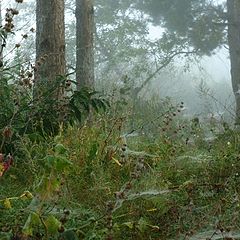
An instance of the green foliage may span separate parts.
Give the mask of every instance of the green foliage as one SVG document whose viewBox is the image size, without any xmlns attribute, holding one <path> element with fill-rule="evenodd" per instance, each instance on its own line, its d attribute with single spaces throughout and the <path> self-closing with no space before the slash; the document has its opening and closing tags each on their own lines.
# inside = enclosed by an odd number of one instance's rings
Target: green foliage
<svg viewBox="0 0 240 240">
<path fill-rule="evenodd" d="M 147 134 L 131 136 L 123 135 L 122 120 L 109 112 L 106 116 L 92 123 L 91 128 L 84 124 L 81 129 L 75 125 L 61 130 L 59 135 L 44 142 L 33 142 L 28 139 L 22 141 L 25 159 L 35 170 L 33 178 L 35 183 L 31 192 L 35 192 L 32 201 L 21 215 L 25 218 L 18 223 L 22 226 L 15 231 L 11 224 L 12 234 L 20 236 L 20 233 L 33 238 L 48 239 L 145 239 L 183 239 L 187 235 L 193 239 L 203 232 L 207 237 L 210 231 L 218 233 L 221 229 L 226 232 L 230 225 L 233 230 L 238 230 L 239 210 L 239 202 L 237 197 L 239 190 L 238 164 L 239 134 L 229 129 L 214 140 L 209 148 L 204 148 L 204 132 L 201 128 L 202 124 L 185 120 L 177 110 L 182 107 L 172 105 L 169 100 L 163 103 L 157 103 L 153 101 L 143 107 L 148 114 L 137 117 L 142 125 L 144 121 L 153 123 L 142 128 Z M 180 121 L 192 127 L 182 129 L 179 133 L 174 133 Z M 18 212 L 18 200 L 14 201 L 11 211 Z M 159 128 L 161 134 L 154 132 L 159 124 L 165 124 Z M 172 118 L 171 122 L 166 123 L 166 115 Z M 16 171 L 21 171 L 22 167 L 18 163 Z M 186 137 L 191 137 L 191 142 L 186 142 Z M 3 180 L 10 180 L 8 173 Z M 2 197 L 3 201 L 7 199 L 11 202 L 11 198 Z M 140 114 L 137 106 L 134 113 Z M 234 219 L 232 219 L 232 212 L 236 212 Z M 155 114 L 162 107 L 161 113 Z M 31 175 L 33 170 L 25 173 Z M 9 217 L 5 212 L 3 218 Z M 164 126 L 168 128 L 163 131 Z"/>
<path fill-rule="evenodd" d="M 71 83 L 77 83 L 66 78 L 66 76 L 57 76 L 56 79 L 39 79 L 36 82 L 35 75 L 36 68 L 30 63 L 25 62 L 22 53 L 19 49 L 21 45 L 17 43 L 12 51 L 15 50 L 14 63 L 11 62 L 1 63 L 0 70 L 1 79 L 0 82 L 0 106 L 1 110 L 0 115 L 0 153 L 12 153 L 16 151 L 15 147 L 24 135 L 28 134 L 31 139 L 37 141 L 42 141 L 52 135 L 57 135 L 60 129 L 60 125 L 67 125 L 78 121 L 81 125 L 87 119 L 90 111 L 93 115 L 94 112 L 99 113 L 106 110 L 108 106 L 108 101 L 102 97 L 98 92 L 94 92 L 87 89 L 83 89 L 73 92 Z M 13 17 L 18 14 L 18 10 L 11 8 L 7 8 L 6 25 L 0 29 L 2 39 L 4 48 L 7 41 L 11 41 L 10 37 L 14 30 Z M 27 39 L 29 34 L 24 34 L 22 39 Z M 10 30 L 6 27 L 12 25 Z M 29 32 L 35 32 L 32 28 Z"/>
<path fill-rule="evenodd" d="M 137 8 L 139 8 L 144 11 L 151 16 L 154 24 L 160 25 L 166 29 L 170 34 L 172 36 L 177 33 L 179 38 L 183 38 L 190 43 L 190 45 L 199 50 L 204 54 L 210 54 L 220 45 L 225 41 L 224 24 L 218 24 L 222 21 L 225 21 L 224 14 L 224 6 L 220 4 L 216 5 L 215 3 L 204 0 L 161 0 L 163 1 L 155 0 L 140 1 L 135 4 Z"/>
<path fill-rule="evenodd" d="M 0 132 L 3 137 L 1 140 L 1 147 L 0 151 L 5 152 L 14 152 L 14 145 L 19 138 L 25 134 L 27 134 L 39 141 L 40 140 L 45 138 L 49 135 L 56 135 L 59 130 L 59 126 L 62 124 L 66 125 L 75 123 L 76 121 L 82 124 L 87 118 L 90 112 L 93 113 L 102 113 L 109 108 L 109 104 L 107 100 L 102 97 L 100 97 L 98 92 L 85 89 L 78 91 L 74 91 L 74 93 L 68 96 L 64 96 L 57 98 L 52 97 L 53 93 L 55 93 L 57 88 L 61 89 L 66 80 L 62 77 L 59 77 L 53 85 L 48 84 L 48 88 L 41 88 L 42 90 L 34 97 L 27 87 L 23 87 L 18 83 L 11 83 L 11 79 L 2 79 L 3 82 L 0 89 L 0 104 L 2 109 L 1 114 Z"/>
<path fill-rule="evenodd" d="M 64 221 L 61 222 L 54 214 L 53 210 L 48 210 L 53 203 L 53 208 L 57 203 L 58 198 L 56 198 L 56 195 L 60 194 L 62 185 L 63 177 L 66 177 L 71 167 L 72 163 L 68 160 L 69 156 L 69 151 L 60 143 L 56 143 L 52 149 L 52 154 L 49 154 L 41 161 L 43 169 L 39 175 L 40 178 L 36 184 L 35 190 L 36 194 L 33 199 L 29 206 L 29 208 L 31 211 L 22 229 L 22 233 L 27 237 L 30 236 L 35 237 L 39 230 L 42 234 L 43 238 L 48 239 L 49 236 L 58 236 L 62 228 L 64 232 Z M 65 215 L 69 215 L 66 212 Z"/>
<path fill-rule="evenodd" d="M 82 89 L 78 91 L 74 91 L 74 92 L 70 98 L 69 103 L 70 113 L 73 113 L 69 116 L 72 122 L 77 120 L 81 123 L 83 120 L 84 115 L 85 117 L 86 119 L 86 113 L 89 114 L 91 109 L 93 109 L 97 114 L 101 111 L 106 111 L 109 106 L 109 102 L 106 99 L 98 97 L 99 93 L 100 92 L 94 91 L 90 91 L 90 90 L 86 88 L 82 88 Z"/>
</svg>

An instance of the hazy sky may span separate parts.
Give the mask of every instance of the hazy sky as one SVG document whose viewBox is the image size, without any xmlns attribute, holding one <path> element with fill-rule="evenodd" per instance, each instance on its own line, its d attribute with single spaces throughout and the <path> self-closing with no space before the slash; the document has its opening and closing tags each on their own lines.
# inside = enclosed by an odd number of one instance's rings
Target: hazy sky
<svg viewBox="0 0 240 240">
<path fill-rule="evenodd" d="M 213 78 L 216 81 L 220 81 L 223 79 L 230 80 L 230 69 L 229 54 L 227 49 L 223 48 L 216 50 L 216 54 L 209 57 L 205 56 L 202 60 L 201 63 L 204 68 L 207 72 L 209 76 Z M 158 38 L 161 33 L 161 29 L 158 27 L 151 26 L 149 30 L 150 30 L 150 32 L 149 37 L 154 40 L 154 39 Z"/>
<path fill-rule="evenodd" d="M 202 62 L 207 71 L 213 76 L 215 80 L 221 80 L 224 78 L 230 81 L 230 66 L 229 53 L 227 49 L 226 48 L 222 48 L 214 55 L 210 57 L 204 57 L 203 61 Z M 219 4 L 224 3 L 227 1 L 225 0 L 215 0 L 213 1 Z"/>
<path fill-rule="evenodd" d="M 204 57 L 202 61 L 202 63 L 207 72 L 217 81 L 221 81 L 222 79 L 226 79 L 230 81 L 230 66 L 229 55 L 228 50 L 223 48 L 217 52 L 217 54 L 210 57 Z"/>
</svg>

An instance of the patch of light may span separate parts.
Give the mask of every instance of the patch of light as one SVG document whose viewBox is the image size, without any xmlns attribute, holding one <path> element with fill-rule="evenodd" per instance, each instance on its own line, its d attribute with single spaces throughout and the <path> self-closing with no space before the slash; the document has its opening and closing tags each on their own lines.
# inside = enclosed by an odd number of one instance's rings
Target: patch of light
<svg viewBox="0 0 240 240">
<path fill-rule="evenodd" d="M 151 24 L 149 24 L 149 35 L 148 35 L 150 40 L 154 40 L 153 41 L 157 40 L 161 38 L 163 33 L 163 29 L 162 28 L 158 26 L 154 26 Z"/>
</svg>

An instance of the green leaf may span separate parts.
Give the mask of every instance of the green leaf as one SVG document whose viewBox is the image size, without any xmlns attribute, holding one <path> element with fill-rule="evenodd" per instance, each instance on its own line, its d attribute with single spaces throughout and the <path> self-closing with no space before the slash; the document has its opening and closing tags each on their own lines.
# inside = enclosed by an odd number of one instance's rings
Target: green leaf
<svg viewBox="0 0 240 240">
<path fill-rule="evenodd" d="M 31 212 L 31 223 L 33 226 L 37 226 L 42 223 L 41 222 L 39 215 L 37 213 L 33 212 L 32 214 Z"/>
<path fill-rule="evenodd" d="M 126 222 L 121 225 L 127 226 L 129 229 L 133 229 L 133 222 Z"/>
<path fill-rule="evenodd" d="M 22 231 L 24 235 L 29 236 L 33 236 L 33 231 L 35 226 L 36 227 L 42 224 L 38 214 L 34 212 L 32 213 L 28 216 L 27 222 L 26 220 L 24 227 L 23 225 L 23 227 Z"/>
<path fill-rule="evenodd" d="M 60 180 L 56 178 L 52 178 L 45 176 L 44 175 L 40 182 L 37 188 L 38 195 L 40 199 L 46 199 L 51 197 L 54 192 L 54 191 L 59 190 L 60 186 Z"/>
<path fill-rule="evenodd" d="M 148 223 L 142 216 L 138 222 L 138 229 L 141 231 L 139 232 L 143 232 L 147 230 L 149 224 Z"/>
<path fill-rule="evenodd" d="M 58 230 L 61 226 L 61 222 L 52 215 L 49 215 L 47 219 L 44 222 L 46 226 L 49 233 L 50 234 L 54 235 L 58 233 Z"/>
<path fill-rule="evenodd" d="M 82 121 L 82 114 L 77 107 L 73 104 L 70 105 L 70 106 L 72 109 L 77 120 L 80 122 Z"/>
<path fill-rule="evenodd" d="M 67 153 L 68 150 L 67 150 L 63 144 L 57 144 L 54 149 L 57 154 L 63 154 Z"/>
<path fill-rule="evenodd" d="M 12 235 L 11 233 L 0 232 L 0 239 L 3 240 L 11 240 L 13 236 Z"/>
<path fill-rule="evenodd" d="M 65 170 L 73 164 L 65 157 L 60 156 L 56 156 L 55 159 L 55 166 L 56 170 L 61 171 Z"/>
<path fill-rule="evenodd" d="M 44 139 L 40 134 L 36 132 L 37 133 L 31 133 L 27 135 L 32 142 L 37 142 L 37 143 L 45 141 L 44 140 Z"/>
<path fill-rule="evenodd" d="M 63 231 L 65 232 L 61 234 L 61 238 L 64 240 L 78 240 L 77 234 L 72 230 L 65 230 L 67 231 Z"/>
<path fill-rule="evenodd" d="M 91 99 L 91 104 L 95 111 L 98 113 L 99 109 L 98 108 L 99 105 L 97 99 Z"/>
<path fill-rule="evenodd" d="M 47 166 L 51 168 L 55 166 L 56 161 L 56 157 L 53 155 L 49 155 L 44 158 L 44 162 L 45 162 Z"/>
<path fill-rule="evenodd" d="M 91 160 L 95 159 L 98 152 L 99 145 L 96 141 L 95 143 L 93 143 L 90 150 L 88 154 L 88 159 Z"/>
</svg>

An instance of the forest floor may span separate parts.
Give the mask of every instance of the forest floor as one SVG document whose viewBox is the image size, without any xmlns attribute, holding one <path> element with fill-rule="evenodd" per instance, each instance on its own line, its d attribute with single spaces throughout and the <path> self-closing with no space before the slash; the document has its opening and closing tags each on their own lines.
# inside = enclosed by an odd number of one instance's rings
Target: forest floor
<svg viewBox="0 0 240 240">
<path fill-rule="evenodd" d="M 240 231 L 239 227 L 240 219 L 240 133 L 225 127 L 220 133 L 214 133 L 214 138 L 206 140 L 206 135 L 217 130 L 212 128 L 203 127 L 197 120 L 174 120 L 175 115 L 168 114 L 161 121 L 165 126 L 157 124 L 157 119 L 152 125 L 124 134 L 125 119 L 121 117 L 100 116 L 91 125 L 71 126 L 62 129 L 57 136 L 45 136 L 44 140 L 40 140 L 33 135 L 22 136 L 16 143 L 17 151 L 14 157 L 14 163 L 11 167 L 0 179 L 0 239 L 134 239 L 138 240 L 143 239 L 240 239 Z M 144 125 L 141 121 L 140 126 Z"/>
</svg>

